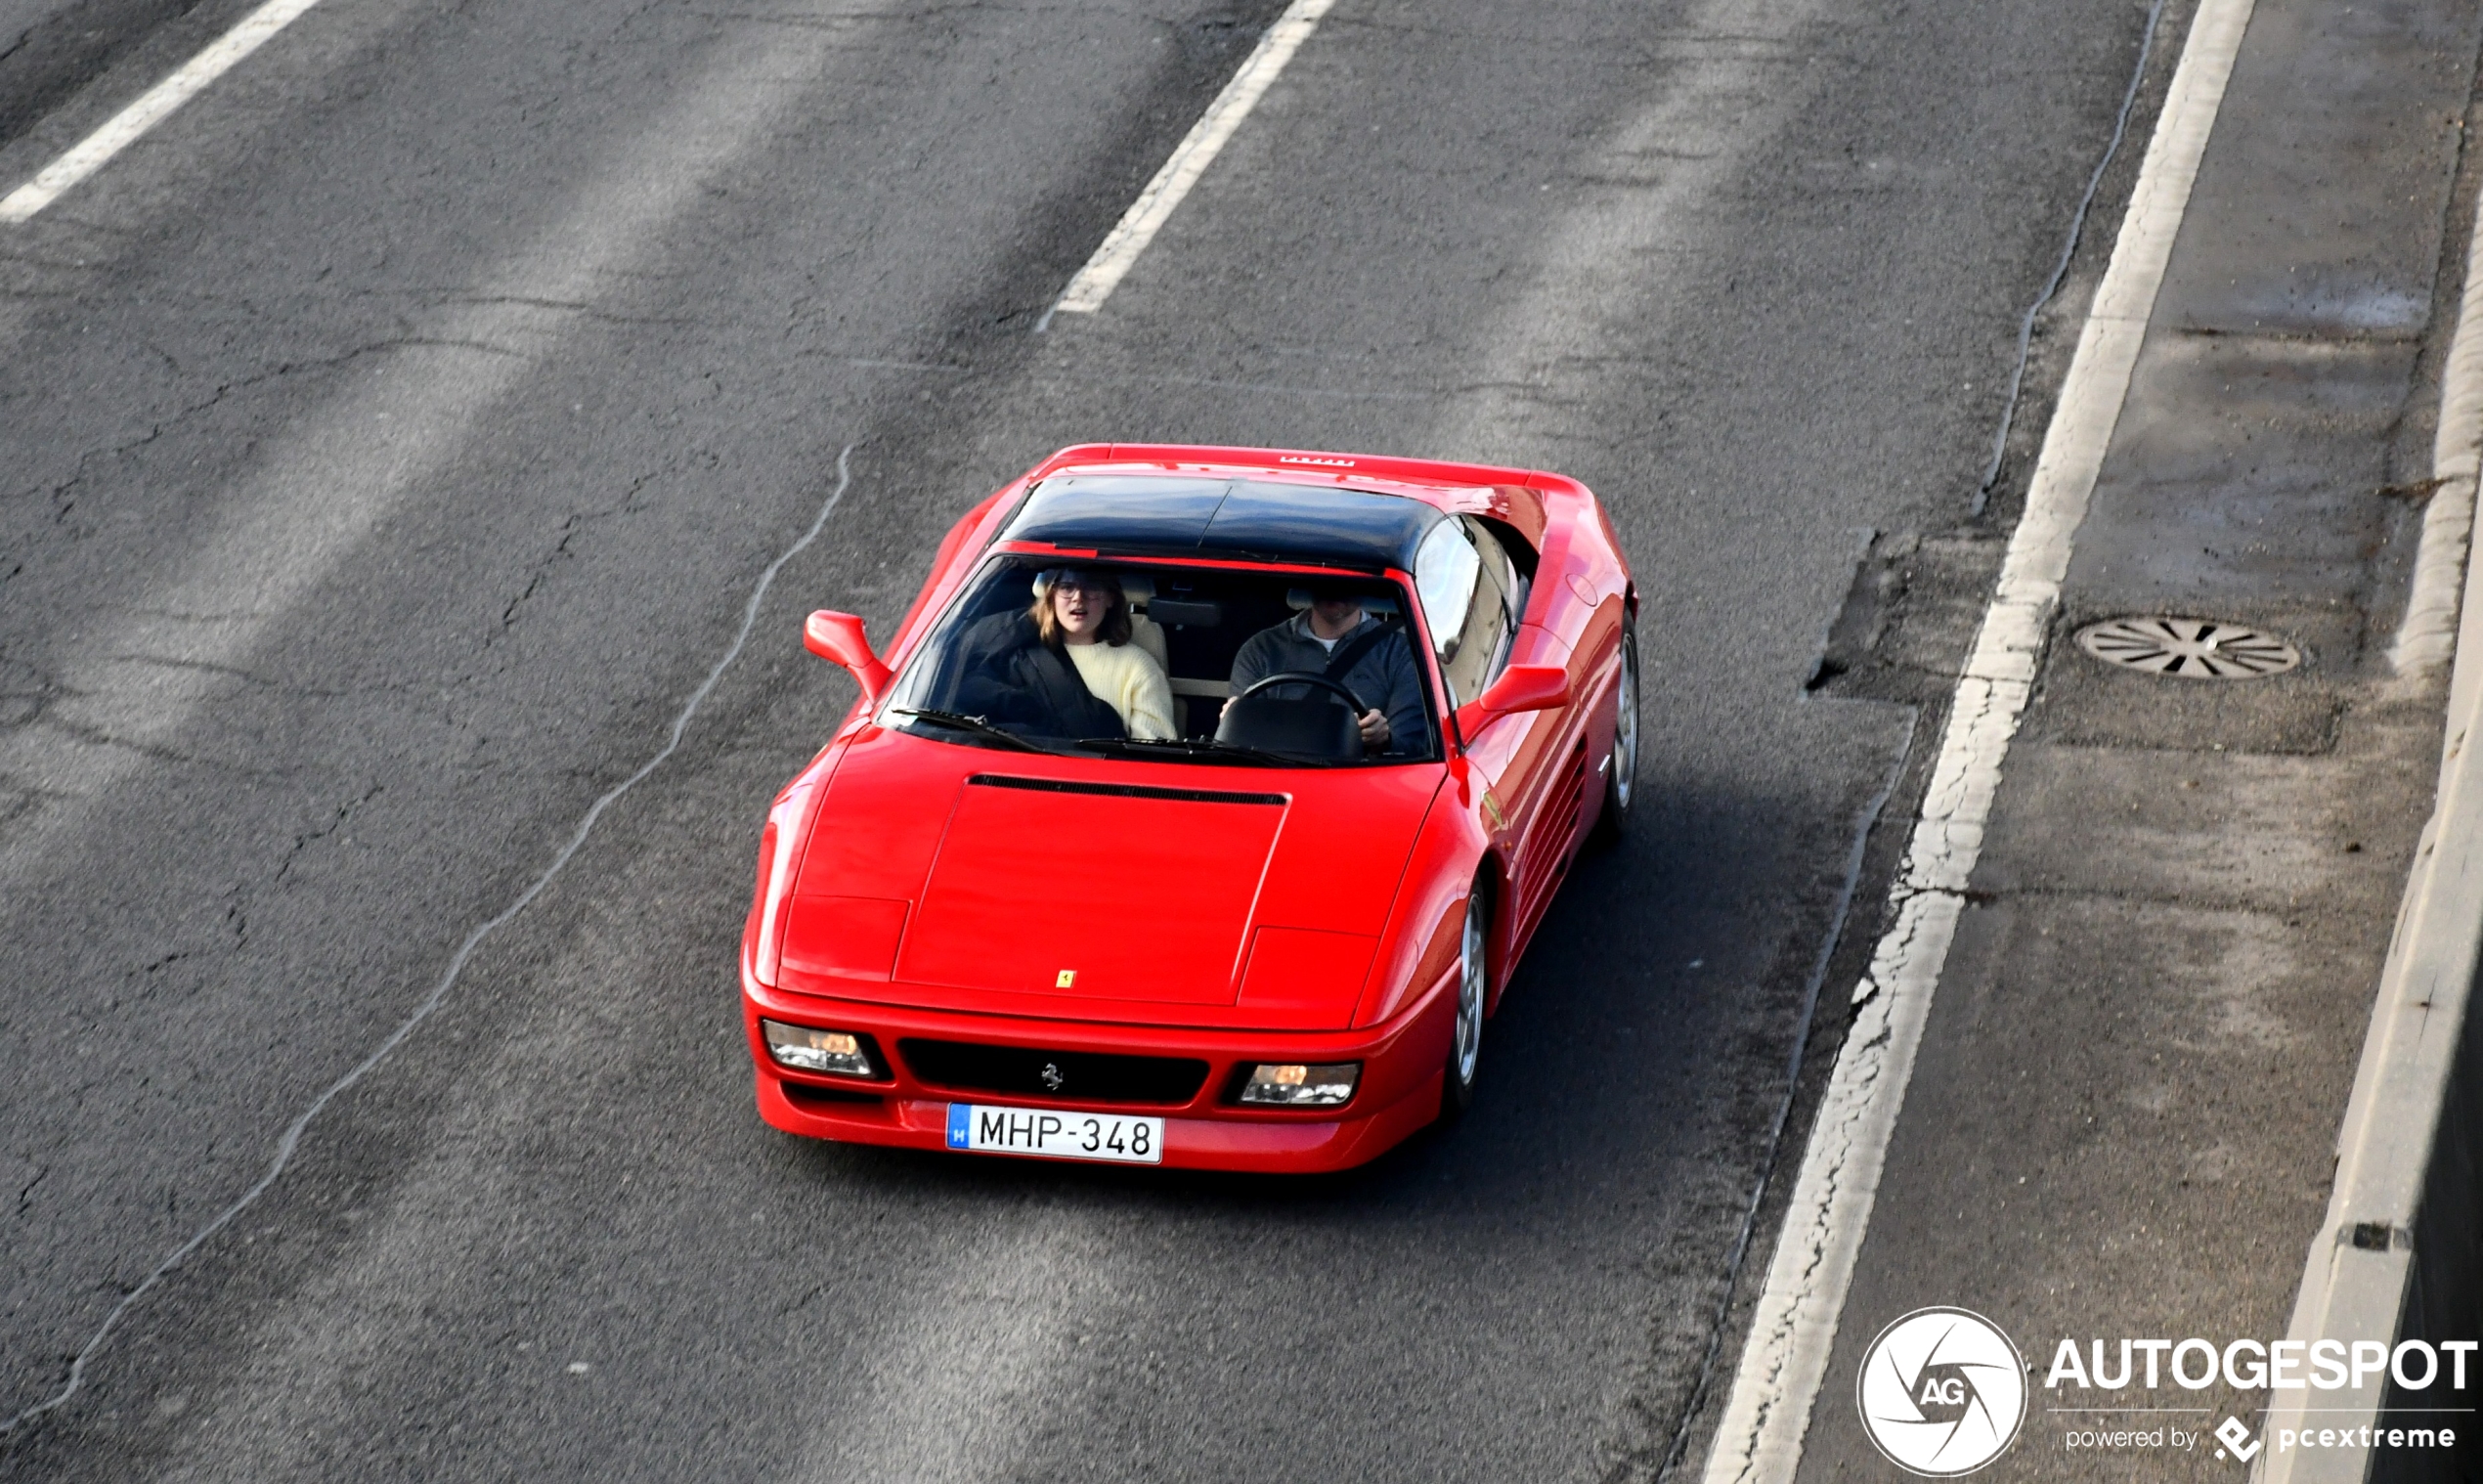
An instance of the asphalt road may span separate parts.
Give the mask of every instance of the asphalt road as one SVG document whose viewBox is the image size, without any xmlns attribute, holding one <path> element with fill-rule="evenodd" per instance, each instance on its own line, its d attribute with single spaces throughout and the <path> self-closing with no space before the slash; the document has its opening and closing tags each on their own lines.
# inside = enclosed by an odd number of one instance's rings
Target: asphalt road
<svg viewBox="0 0 2483 1484">
<path fill-rule="evenodd" d="M 2026 304 L 2041 287 L 2121 96 L 2145 12 L 2123 1 L 1342 0 L 1101 315 L 1032 326 L 1275 14 L 1275 4 L 580 6 L 552 0 L 330 0 L 0 249 L 0 1411 L 43 1402 L 117 1297 L 261 1175 L 284 1125 L 430 993 L 460 940 L 545 870 L 592 800 L 644 763 L 731 637 L 754 581 L 817 513 L 850 446 L 852 484 L 670 761 L 612 808 L 553 886 L 481 948 L 435 1018 L 316 1121 L 285 1177 L 128 1314 L 69 1402 L 0 1443 L 6 1478 L 1580 1478 L 1652 1475 L 1707 1361 L 1717 1300 L 1864 816 L 1909 753 L 1910 713 L 1802 691 L 1867 532 L 1946 529 L 1972 502 Z M 762 807 L 851 694 L 798 643 L 800 614 L 827 604 L 893 621 L 953 515 L 1058 444 L 1113 437 L 1288 444 L 1529 463 L 1584 477 L 1614 510 L 1645 596 L 1644 826 L 1575 875 L 1486 1039 L 1485 1092 L 1465 1125 L 1344 1178 L 1292 1182 L 1143 1175 L 814 1147 L 765 1130 L 754 1114 L 730 970 Z M 134 34 L 109 68 L 0 147 L 11 185 L 152 78 Z"/>
</svg>

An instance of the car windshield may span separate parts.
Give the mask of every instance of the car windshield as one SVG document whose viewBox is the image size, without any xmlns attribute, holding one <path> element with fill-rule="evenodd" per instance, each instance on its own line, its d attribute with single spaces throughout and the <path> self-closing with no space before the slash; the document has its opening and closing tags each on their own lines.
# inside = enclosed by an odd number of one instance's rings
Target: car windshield
<svg viewBox="0 0 2483 1484">
<path fill-rule="evenodd" d="M 1406 593 L 1385 579 L 1171 565 L 1082 564 L 1005 555 L 988 563 L 894 683 L 881 711 L 882 724 L 953 744 L 1237 766 L 1333 766 L 1435 761 L 1439 755 L 1436 712 L 1408 622 Z"/>
</svg>

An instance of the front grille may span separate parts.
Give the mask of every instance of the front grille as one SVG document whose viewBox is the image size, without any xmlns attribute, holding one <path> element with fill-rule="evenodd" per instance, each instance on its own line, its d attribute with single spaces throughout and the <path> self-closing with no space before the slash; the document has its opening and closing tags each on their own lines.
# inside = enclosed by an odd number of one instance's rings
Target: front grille
<svg viewBox="0 0 2483 1484">
<path fill-rule="evenodd" d="M 1070 1052 L 909 1038 L 897 1042 L 903 1061 L 917 1079 L 935 1087 L 1097 1102 L 1183 1104 L 1195 1097 L 1208 1075 L 1208 1064 L 1201 1060 Z"/>
</svg>

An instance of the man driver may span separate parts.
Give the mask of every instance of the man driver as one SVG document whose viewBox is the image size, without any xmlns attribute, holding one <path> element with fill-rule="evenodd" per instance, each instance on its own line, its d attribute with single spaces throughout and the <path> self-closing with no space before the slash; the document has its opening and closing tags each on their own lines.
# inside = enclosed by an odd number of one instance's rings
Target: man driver
<svg viewBox="0 0 2483 1484">
<path fill-rule="evenodd" d="M 1349 689 L 1368 709 L 1357 719 L 1367 754 L 1410 753 L 1423 749 L 1428 734 L 1419 675 L 1403 630 L 1387 626 L 1364 613 L 1359 598 L 1348 592 L 1314 589 L 1311 606 L 1286 621 L 1254 634 L 1240 647 L 1231 674 L 1231 690 L 1236 697 L 1267 676 L 1289 672 L 1319 675 Z M 1326 694 L 1307 686 L 1279 686 L 1278 694 Z"/>
</svg>

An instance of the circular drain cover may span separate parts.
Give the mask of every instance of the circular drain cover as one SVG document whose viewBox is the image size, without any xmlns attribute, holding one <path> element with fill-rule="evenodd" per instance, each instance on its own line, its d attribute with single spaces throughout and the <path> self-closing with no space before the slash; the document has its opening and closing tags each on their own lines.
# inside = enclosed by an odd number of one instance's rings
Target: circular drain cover
<svg viewBox="0 0 2483 1484">
<path fill-rule="evenodd" d="M 2248 679 L 2284 673 L 2298 667 L 2302 656 L 2295 646 L 2269 633 L 2241 625 L 2190 618 L 2149 616 L 2112 619 L 2088 626 L 2075 633 L 2079 648 L 2107 663 L 2151 673 L 2196 678 Z"/>
</svg>

